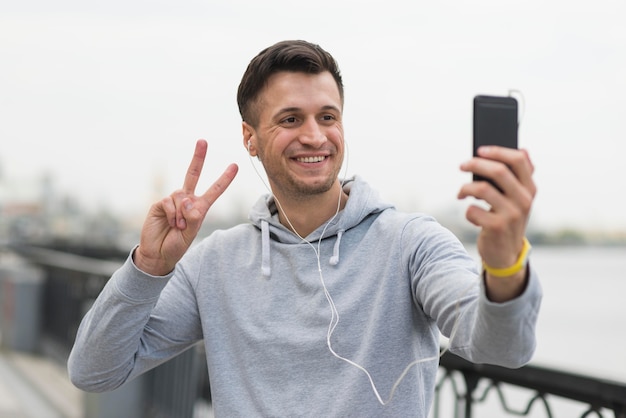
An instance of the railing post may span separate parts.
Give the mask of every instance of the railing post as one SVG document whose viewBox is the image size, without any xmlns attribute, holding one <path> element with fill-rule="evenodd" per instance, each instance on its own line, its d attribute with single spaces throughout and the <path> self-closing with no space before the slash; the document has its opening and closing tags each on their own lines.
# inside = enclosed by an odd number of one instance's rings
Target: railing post
<svg viewBox="0 0 626 418">
<path fill-rule="evenodd" d="M 35 353 L 39 348 L 38 343 L 40 339 L 41 321 L 41 300 L 44 275 L 42 270 L 30 264 L 21 262 L 16 262 L 9 265 L 0 267 L 0 332 L 1 338 L 0 345 L 9 349 Z"/>
<path fill-rule="evenodd" d="M 146 395 L 147 377 L 143 375 L 115 390 L 103 393 L 89 393 L 85 392 L 83 395 L 83 408 L 84 418 L 134 417 L 142 418 L 146 416 Z"/>
<path fill-rule="evenodd" d="M 465 413 L 464 418 L 472 418 L 473 394 L 477 387 L 480 380 L 480 376 L 472 372 L 465 370 L 463 373 L 466 388 L 465 397 Z"/>
</svg>

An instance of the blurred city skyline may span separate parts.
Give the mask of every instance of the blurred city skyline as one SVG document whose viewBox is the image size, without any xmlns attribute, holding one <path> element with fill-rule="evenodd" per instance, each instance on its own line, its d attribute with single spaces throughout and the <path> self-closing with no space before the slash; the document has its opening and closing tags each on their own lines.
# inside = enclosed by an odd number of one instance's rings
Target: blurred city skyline
<svg viewBox="0 0 626 418">
<path fill-rule="evenodd" d="M 258 196 L 266 191 L 243 147 L 234 93 L 248 61 L 263 48 L 279 40 L 299 38 L 318 43 L 338 59 L 346 87 L 345 128 L 349 151 L 346 173 L 361 175 L 399 208 L 436 214 L 462 214 L 468 202 L 456 202 L 457 190 L 471 178 L 457 168 L 471 153 L 471 105 L 474 94 L 507 94 L 511 88 L 523 92 L 520 145 L 528 149 L 535 164 L 539 191 L 533 213 L 532 224 L 545 229 L 626 230 L 626 198 L 623 193 L 626 165 L 620 163 L 626 151 L 626 128 L 622 122 L 626 111 L 626 29 L 622 22 L 626 5 L 617 1 L 580 2 L 494 1 L 412 4 L 395 0 L 382 6 L 368 1 L 320 2 L 307 8 L 277 0 L 260 3 L 242 0 L 228 2 L 184 0 L 180 2 L 113 1 L 100 5 L 68 0 L 51 3 L 33 0 L 0 6 L 0 119 L 0 200 L 26 201 L 38 193 L 42 179 L 47 177 L 53 192 L 92 212 L 104 210 L 123 217 L 142 218 L 152 202 L 180 186 L 197 138 L 209 140 L 209 154 L 199 189 L 206 188 L 231 161 L 239 164 L 240 174 L 214 209 L 215 216 L 245 215 Z"/>
</svg>

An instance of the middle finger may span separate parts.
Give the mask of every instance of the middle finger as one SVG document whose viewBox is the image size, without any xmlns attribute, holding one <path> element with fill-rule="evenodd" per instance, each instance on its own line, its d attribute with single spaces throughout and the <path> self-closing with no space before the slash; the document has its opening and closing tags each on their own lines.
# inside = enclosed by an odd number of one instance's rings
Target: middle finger
<svg viewBox="0 0 626 418">
<path fill-rule="evenodd" d="M 207 149 L 207 142 L 204 140 L 198 140 L 196 144 L 194 154 L 189 166 L 184 180 L 183 189 L 184 192 L 190 194 L 194 194 L 205 160 Z"/>
</svg>

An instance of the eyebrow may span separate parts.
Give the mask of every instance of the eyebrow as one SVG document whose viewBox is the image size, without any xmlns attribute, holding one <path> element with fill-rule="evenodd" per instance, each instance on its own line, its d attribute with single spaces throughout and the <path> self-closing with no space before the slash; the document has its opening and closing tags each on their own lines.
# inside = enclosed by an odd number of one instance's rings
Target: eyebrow
<svg viewBox="0 0 626 418">
<path fill-rule="evenodd" d="M 298 112 L 302 111 L 302 108 L 293 106 L 295 107 L 286 107 L 281 109 L 275 113 L 275 116 L 283 114 L 283 113 Z M 336 106 L 332 105 L 323 105 L 320 110 L 325 111 L 335 111 L 341 114 L 341 110 Z"/>
<path fill-rule="evenodd" d="M 333 105 L 326 105 L 322 107 L 322 110 L 333 110 L 338 112 L 341 113 L 341 109 Z"/>
</svg>

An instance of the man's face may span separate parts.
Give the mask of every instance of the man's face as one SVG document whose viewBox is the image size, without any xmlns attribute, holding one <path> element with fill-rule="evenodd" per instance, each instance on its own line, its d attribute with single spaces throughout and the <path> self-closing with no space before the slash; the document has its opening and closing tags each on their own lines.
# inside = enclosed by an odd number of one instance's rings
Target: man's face
<svg viewBox="0 0 626 418">
<path fill-rule="evenodd" d="M 335 81 L 330 73 L 310 74 L 294 72 L 280 72 L 270 77 L 267 85 L 259 96 L 257 106 L 259 111 L 257 128 L 253 128 L 244 123 L 244 131 L 249 130 L 251 139 L 265 168 L 273 193 L 278 197 L 298 199 L 305 199 L 317 194 L 328 192 L 336 182 L 343 160 L 344 150 L 342 116 L 342 104 L 338 88 Z"/>
</svg>

